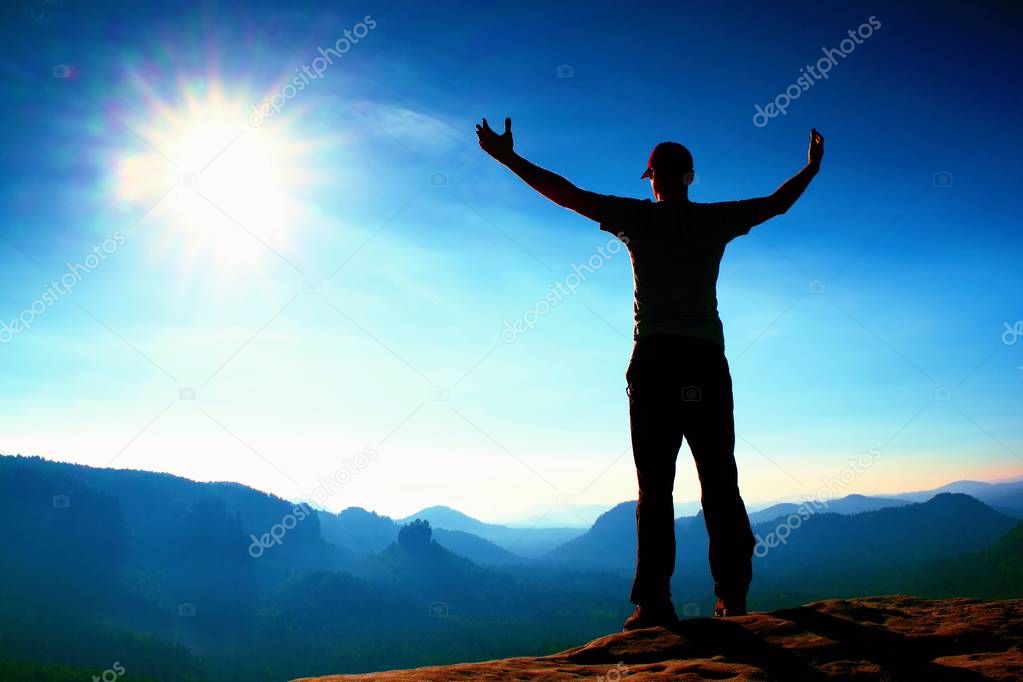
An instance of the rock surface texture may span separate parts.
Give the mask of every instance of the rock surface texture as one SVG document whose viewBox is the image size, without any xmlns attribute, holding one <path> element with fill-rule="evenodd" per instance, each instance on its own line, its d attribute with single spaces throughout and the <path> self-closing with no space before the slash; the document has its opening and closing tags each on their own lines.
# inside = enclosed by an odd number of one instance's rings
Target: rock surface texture
<svg viewBox="0 0 1023 682">
<path fill-rule="evenodd" d="M 517 658 L 365 674 L 304 678 L 304 682 L 340 682 L 344 680 L 436 681 L 459 680 L 551 680 L 564 679 L 617 681 L 630 678 L 640 680 L 832 680 L 1023 680 L 1023 600 L 988 602 L 966 599 L 926 600 L 904 595 L 814 602 L 801 607 L 728 619 L 688 619 L 671 630 L 656 628 L 607 635 L 582 646 L 549 656 Z"/>
</svg>

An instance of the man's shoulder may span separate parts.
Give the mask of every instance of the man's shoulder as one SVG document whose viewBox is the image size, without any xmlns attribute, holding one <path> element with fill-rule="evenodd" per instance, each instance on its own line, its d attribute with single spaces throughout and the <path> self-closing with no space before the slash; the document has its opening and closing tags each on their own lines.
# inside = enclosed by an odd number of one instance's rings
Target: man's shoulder
<svg viewBox="0 0 1023 682">
<path fill-rule="evenodd" d="M 645 199 L 626 197 L 610 194 L 597 194 L 599 200 L 611 203 L 630 206 L 643 207 L 653 205 L 653 202 L 649 198 Z"/>
<path fill-rule="evenodd" d="M 726 243 L 738 236 L 747 234 L 755 223 L 755 202 L 750 200 L 733 200 L 708 203 L 692 203 L 691 222 L 706 226 L 724 237 Z"/>
<path fill-rule="evenodd" d="M 603 230 L 615 233 L 622 231 L 631 231 L 642 228 L 649 223 L 650 208 L 653 204 L 650 200 L 646 200 L 601 194 L 596 196 L 595 209 L 595 218 Z"/>
</svg>

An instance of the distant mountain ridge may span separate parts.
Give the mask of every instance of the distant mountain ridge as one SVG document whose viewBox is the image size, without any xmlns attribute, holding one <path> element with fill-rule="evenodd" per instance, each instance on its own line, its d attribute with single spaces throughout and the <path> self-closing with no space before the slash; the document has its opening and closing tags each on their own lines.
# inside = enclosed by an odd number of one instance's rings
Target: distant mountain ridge
<svg viewBox="0 0 1023 682">
<path fill-rule="evenodd" d="M 831 500 L 817 502 L 812 500 L 798 503 L 787 502 L 775 504 L 755 512 L 749 513 L 750 522 L 755 524 L 799 512 L 800 508 L 805 506 L 812 508 L 816 511 L 826 511 L 839 514 L 848 515 L 889 507 L 902 506 L 908 504 L 910 500 L 902 499 L 867 496 L 856 494 L 851 494 L 844 497 Z"/>
<path fill-rule="evenodd" d="M 586 528 L 517 528 L 483 522 L 447 506 L 439 505 L 426 508 L 399 521 L 405 524 L 416 519 L 425 519 L 435 528 L 472 534 L 524 557 L 535 558 L 542 556 L 555 547 L 585 532 Z"/>
<path fill-rule="evenodd" d="M 635 554 L 635 502 L 623 502 L 601 515 L 591 528 L 535 558 L 525 558 L 465 530 L 434 529 L 420 518 L 406 524 L 355 506 L 334 515 L 234 483 L 200 483 L 166 474 L 96 468 L 26 457 L 1 456 L 0 461 L 0 575 L 0 656 L 105 669 L 113 660 L 132 660 L 131 675 L 173 682 L 231 679 L 274 680 L 321 674 L 550 653 L 617 629 L 630 610 L 627 598 Z M 821 597 L 906 592 L 987 596 L 1023 596 L 1023 525 L 964 494 L 940 494 L 928 501 L 846 515 L 830 512 L 780 517 L 754 526 L 761 539 L 792 526 L 756 563 L 751 605 L 755 609 L 787 607 Z M 702 513 L 676 519 L 679 553 L 672 589 L 676 605 L 687 614 L 709 612 L 713 602 Z M 447 509 L 443 522 L 492 531 L 493 527 Z"/>
<path fill-rule="evenodd" d="M 992 483 L 980 481 L 961 480 L 952 482 L 931 490 L 902 493 L 892 496 L 899 498 L 915 501 L 922 501 L 940 493 L 961 493 L 969 495 L 994 508 L 1016 518 L 1023 518 L 1023 481 L 1011 481 Z"/>
<path fill-rule="evenodd" d="M 359 507 L 350 507 L 336 514 L 322 511 L 318 512 L 324 539 L 356 554 L 367 554 L 380 551 L 397 540 L 403 521 L 397 521 Z M 526 559 L 484 538 L 464 531 L 434 528 L 433 536 L 440 544 L 459 555 L 483 565 L 510 565 L 523 563 Z"/>
<path fill-rule="evenodd" d="M 910 576 L 920 562 L 942 561 L 951 556 L 973 553 L 989 547 L 1019 522 L 964 494 L 942 493 L 926 501 L 845 515 L 825 511 L 806 516 L 784 516 L 752 525 L 758 544 L 753 563 L 757 591 L 789 595 L 795 598 L 818 594 L 826 584 L 829 593 L 850 594 L 907 591 L 915 584 Z M 614 571 L 628 577 L 634 569 L 636 542 L 634 517 L 635 502 L 621 503 L 601 517 L 587 533 L 552 550 L 544 559 L 559 564 Z M 708 540 L 702 514 L 675 519 L 677 556 L 673 590 L 678 595 L 710 592 L 711 582 L 707 565 Z M 878 565 L 887 569 L 878 576 Z"/>
<path fill-rule="evenodd" d="M 131 660 L 130 676 L 176 682 L 232 679 L 279 680 L 327 670 L 372 670 L 385 662 L 417 665 L 429 660 L 492 656 L 565 645 L 613 628 L 627 615 L 619 579 L 599 573 L 530 567 L 489 542 L 458 531 L 433 533 L 427 524 L 404 526 L 360 508 L 331 516 L 238 484 L 200 483 L 166 474 L 95 468 L 22 456 L 0 456 L 0 575 L 0 659 L 62 663 L 104 670 L 115 660 Z M 505 571 L 492 570 L 440 544 L 440 537 L 467 553 L 475 552 L 508 564 Z M 547 632 L 536 632 L 536 618 L 547 624 Z M 346 537 L 347 545 L 329 541 Z"/>
</svg>

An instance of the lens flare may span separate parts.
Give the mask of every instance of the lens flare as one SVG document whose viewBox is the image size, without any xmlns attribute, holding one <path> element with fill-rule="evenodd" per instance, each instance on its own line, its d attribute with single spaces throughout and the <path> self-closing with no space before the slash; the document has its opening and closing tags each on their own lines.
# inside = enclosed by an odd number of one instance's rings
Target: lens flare
<svg viewBox="0 0 1023 682">
<path fill-rule="evenodd" d="M 248 118 L 252 102 L 259 98 L 228 97 L 216 83 L 197 94 L 185 88 L 171 103 L 151 96 L 149 110 L 129 127 L 135 132 L 131 151 L 115 155 L 113 172 L 116 200 L 151 208 L 151 217 L 160 222 L 162 250 L 180 256 L 189 267 L 205 260 L 220 273 L 229 273 L 263 265 L 268 257 L 285 261 L 303 220 L 303 189 L 308 186 L 309 146 L 297 139 L 282 120 L 252 128 Z"/>
</svg>

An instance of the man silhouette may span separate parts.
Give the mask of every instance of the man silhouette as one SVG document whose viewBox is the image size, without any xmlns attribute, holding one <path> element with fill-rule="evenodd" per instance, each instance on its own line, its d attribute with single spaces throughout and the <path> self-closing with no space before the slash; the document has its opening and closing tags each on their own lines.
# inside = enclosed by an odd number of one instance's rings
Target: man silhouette
<svg viewBox="0 0 1023 682">
<path fill-rule="evenodd" d="M 732 383 L 724 351 L 723 329 L 717 312 L 716 282 L 726 243 L 764 221 L 788 211 L 818 172 L 824 151 L 823 138 L 815 129 L 811 130 L 807 165 L 769 196 L 741 201 L 702 204 L 689 201 L 688 188 L 695 176 L 692 155 L 681 143 L 665 142 L 655 145 L 642 177 L 650 180 L 654 201 L 597 194 L 578 188 L 569 181 L 522 158 L 513 149 L 511 120 L 507 117 L 503 135 L 492 130 L 485 118 L 476 128 L 481 148 L 545 197 L 599 223 L 601 229 L 615 233 L 630 249 L 635 285 L 635 344 L 626 375 L 632 444 L 639 489 L 636 512 L 638 549 L 636 573 L 631 595 L 637 611 L 623 624 L 626 630 L 677 623 L 670 596 L 670 581 L 675 561 L 673 490 L 677 455 L 684 437 L 688 441 L 701 482 L 703 511 L 709 537 L 709 558 L 717 600 L 715 616 L 745 615 L 755 542 L 738 485 L 735 461 Z"/>
</svg>

